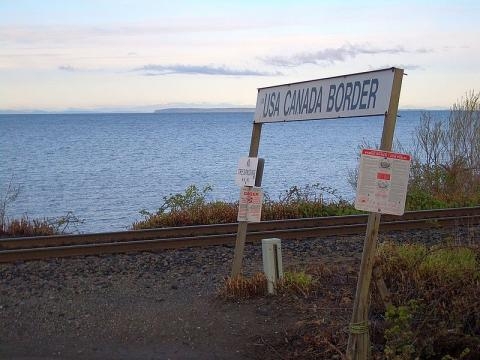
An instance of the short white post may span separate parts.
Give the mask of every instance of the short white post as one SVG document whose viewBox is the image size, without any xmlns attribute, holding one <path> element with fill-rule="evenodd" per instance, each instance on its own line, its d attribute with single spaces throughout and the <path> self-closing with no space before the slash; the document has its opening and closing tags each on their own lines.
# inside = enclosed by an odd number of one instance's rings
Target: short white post
<svg viewBox="0 0 480 360">
<path fill-rule="evenodd" d="M 283 277 L 282 255 L 281 252 L 281 240 L 277 238 L 272 238 L 268 239 L 262 239 L 262 251 L 263 265 L 264 271 L 267 281 L 267 288 L 269 294 L 275 294 L 276 290 L 276 285 L 279 279 Z"/>
</svg>

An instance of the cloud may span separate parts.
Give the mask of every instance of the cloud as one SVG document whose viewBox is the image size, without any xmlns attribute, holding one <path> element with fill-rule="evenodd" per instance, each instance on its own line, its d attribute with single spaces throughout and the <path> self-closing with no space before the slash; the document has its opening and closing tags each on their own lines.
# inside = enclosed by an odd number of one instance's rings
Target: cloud
<svg viewBox="0 0 480 360">
<path fill-rule="evenodd" d="M 58 67 L 58 70 L 70 72 L 74 72 L 79 70 L 77 69 L 76 69 L 69 65 L 62 65 Z"/>
<path fill-rule="evenodd" d="M 57 67 L 57 70 L 74 73 L 109 73 L 113 72 L 116 70 L 105 68 L 100 68 L 74 67 L 70 65 L 61 65 Z"/>
<path fill-rule="evenodd" d="M 0 25 L 0 44 L 4 43 L 10 46 L 41 45 L 49 45 L 70 44 L 74 42 L 78 44 L 89 44 L 96 42 L 107 44 L 114 40 L 120 42 L 130 39 L 136 39 L 146 37 L 154 37 L 161 38 L 167 35 L 184 35 L 204 33 L 219 33 L 235 31 L 251 30 L 255 28 L 261 29 L 275 27 L 275 24 L 267 24 L 263 22 L 249 22 L 221 19 L 195 18 L 190 20 L 184 19 L 180 21 L 163 21 L 162 26 L 155 23 L 132 23 L 104 25 L 90 25 L 72 24 L 42 25 L 38 24 L 30 25 Z"/>
<path fill-rule="evenodd" d="M 199 65 L 158 65 L 150 64 L 139 68 L 134 69 L 133 71 L 140 72 L 147 76 L 158 76 L 174 74 L 208 75 L 235 76 L 267 76 L 282 75 L 278 72 L 268 72 L 244 69 L 244 70 L 228 68 L 223 66 Z"/>
<path fill-rule="evenodd" d="M 294 67 L 306 64 L 325 65 L 331 65 L 337 62 L 343 62 L 349 59 L 365 54 L 369 55 L 386 54 L 419 53 L 423 53 L 432 52 L 432 50 L 424 48 L 420 48 L 415 50 L 408 50 L 401 46 L 386 48 L 375 48 L 368 45 L 352 45 L 348 44 L 338 48 L 328 48 L 314 52 L 301 53 L 291 56 L 276 56 L 263 58 L 262 61 L 270 65 L 286 67 Z"/>
</svg>

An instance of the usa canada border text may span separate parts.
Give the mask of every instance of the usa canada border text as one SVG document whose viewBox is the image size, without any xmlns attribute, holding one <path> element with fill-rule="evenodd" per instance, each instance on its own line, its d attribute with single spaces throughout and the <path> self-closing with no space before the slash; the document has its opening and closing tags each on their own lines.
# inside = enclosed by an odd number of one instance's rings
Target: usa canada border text
<svg viewBox="0 0 480 360">
<path fill-rule="evenodd" d="M 380 70 L 296 83 L 258 89 L 257 103 L 255 113 L 254 122 L 258 123 L 323 119 L 383 115 L 388 111 L 393 82 L 394 68 Z"/>
</svg>

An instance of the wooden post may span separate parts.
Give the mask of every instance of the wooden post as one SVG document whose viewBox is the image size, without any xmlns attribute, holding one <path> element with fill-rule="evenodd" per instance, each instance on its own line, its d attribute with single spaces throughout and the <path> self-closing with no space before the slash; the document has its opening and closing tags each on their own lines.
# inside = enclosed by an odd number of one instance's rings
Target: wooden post
<svg viewBox="0 0 480 360">
<path fill-rule="evenodd" d="M 363 251 L 359 275 L 357 283 L 356 294 L 352 315 L 352 319 L 349 328 L 349 336 L 347 348 L 347 360 L 366 360 L 370 352 L 369 329 L 368 321 L 369 299 L 370 286 L 372 277 L 372 272 L 381 215 L 380 213 L 370 213 L 368 219 L 366 234 Z M 388 112 L 385 117 L 380 149 L 386 151 L 391 151 L 396 120 L 403 74 L 403 69 L 393 68 L 394 76 Z"/>
<path fill-rule="evenodd" d="M 373 269 L 373 277 L 377 288 L 385 308 L 386 309 L 387 309 L 392 305 L 390 292 L 386 285 L 385 281 L 384 281 L 382 272 L 379 266 L 375 266 Z"/>
<path fill-rule="evenodd" d="M 242 266 L 244 249 L 245 245 L 248 223 L 247 221 L 240 221 L 238 226 L 234 256 L 231 275 L 232 278 L 240 275 Z M 258 153 L 261 133 L 262 123 L 254 123 L 253 126 L 250 147 L 249 153 L 249 157 L 258 157 Z"/>
</svg>

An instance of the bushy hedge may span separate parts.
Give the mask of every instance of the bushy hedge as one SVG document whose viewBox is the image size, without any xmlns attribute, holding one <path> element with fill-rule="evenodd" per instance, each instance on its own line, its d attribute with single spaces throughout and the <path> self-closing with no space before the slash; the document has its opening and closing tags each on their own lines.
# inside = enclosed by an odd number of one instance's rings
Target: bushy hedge
<svg viewBox="0 0 480 360">
<path fill-rule="evenodd" d="M 231 203 L 216 201 L 210 202 L 206 199 L 208 194 L 212 189 L 208 186 L 200 191 L 195 185 L 191 185 L 183 193 L 171 195 L 163 198 L 164 202 L 160 208 L 154 213 L 143 211 L 144 219 L 133 224 L 133 229 L 142 229 L 164 227 L 212 224 L 233 223 L 237 221 L 238 207 L 238 202 Z M 282 193 L 276 201 L 266 195 L 262 209 L 262 220 L 276 220 L 352 214 L 359 213 L 351 203 L 337 197 L 334 190 L 315 184 L 302 187 L 294 186 Z"/>
</svg>

